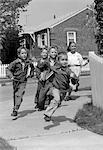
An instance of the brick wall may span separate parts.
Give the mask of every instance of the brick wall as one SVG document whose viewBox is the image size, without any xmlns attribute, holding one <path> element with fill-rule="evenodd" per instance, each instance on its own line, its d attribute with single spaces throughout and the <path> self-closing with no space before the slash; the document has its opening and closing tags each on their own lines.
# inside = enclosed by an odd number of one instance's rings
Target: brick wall
<svg viewBox="0 0 103 150">
<path fill-rule="evenodd" d="M 51 38 L 50 43 L 51 41 L 51 45 L 57 45 L 60 51 L 61 50 L 66 50 L 67 48 L 67 31 L 76 31 L 77 37 L 77 51 L 81 53 L 83 55 L 88 55 L 88 51 L 97 51 L 97 47 L 95 43 L 94 32 L 93 28 L 91 27 L 93 26 L 89 27 L 85 24 L 87 24 L 87 15 L 88 11 L 87 9 L 85 10 L 71 18 L 54 27 L 55 28 L 51 29 L 51 36 L 50 36 Z"/>
</svg>

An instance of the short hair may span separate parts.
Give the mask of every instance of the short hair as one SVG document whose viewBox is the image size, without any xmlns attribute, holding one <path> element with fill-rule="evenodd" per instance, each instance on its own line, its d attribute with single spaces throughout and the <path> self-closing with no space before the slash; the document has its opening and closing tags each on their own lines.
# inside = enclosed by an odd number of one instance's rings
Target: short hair
<svg viewBox="0 0 103 150">
<path fill-rule="evenodd" d="M 60 60 L 60 59 L 63 55 L 67 56 L 67 53 L 64 51 L 62 51 L 58 53 L 58 60 Z"/>
<path fill-rule="evenodd" d="M 44 50 L 48 51 L 49 50 L 45 47 L 41 49 L 41 52 Z"/>
<path fill-rule="evenodd" d="M 55 49 L 57 52 L 58 47 L 56 46 L 51 46 L 49 49 L 49 53 L 51 49 Z"/>
<path fill-rule="evenodd" d="M 25 47 L 24 46 L 20 46 L 17 50 L 17 55 L 19 55 L 22 49 L 26 49 L 25 50 L 27 53 L 28 55 L 28 49 Z"/>
</svg>

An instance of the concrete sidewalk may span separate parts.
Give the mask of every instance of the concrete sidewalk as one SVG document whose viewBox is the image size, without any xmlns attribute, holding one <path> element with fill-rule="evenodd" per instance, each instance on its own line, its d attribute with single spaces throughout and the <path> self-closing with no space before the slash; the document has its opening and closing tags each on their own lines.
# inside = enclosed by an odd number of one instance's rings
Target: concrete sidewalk
<svg viewBox="0 0 103 150">
<path fill-rule="evenodd" d="M 68 102 L 63 102 L 61 107 L 57 110 L 52 118 L 52 122 L 45 122 L 43 118 L 43 115 L 44 111 L 39 112 L 34 110 L 33 105 L 33 96 L 24 96 L 24 100 L 22 104 L 19 112 L 19 116 L 17 120 L 12 120 L 12 117 L 10 116 L 12 105 L 12 101 L 10 101 L 0 102 L 0 135 L 1 137 L 6 139 L 10 144 L 16 146 L 18 150 L 69 150 L 93 150 L 98 150 L 96 149 L 102 150 L 103 146 L 103 137 L 95 134 L 88 131 L 86 131 L 73 122 L 73 120 L 78 109 L 82 108 L 83 104 L 84 104 L 91 101 L 91 91 L 87 90 L 89 91 L 80 91 L 76 93 L 72 93 L 74 98 L 75 99 Z"/>
</svg>

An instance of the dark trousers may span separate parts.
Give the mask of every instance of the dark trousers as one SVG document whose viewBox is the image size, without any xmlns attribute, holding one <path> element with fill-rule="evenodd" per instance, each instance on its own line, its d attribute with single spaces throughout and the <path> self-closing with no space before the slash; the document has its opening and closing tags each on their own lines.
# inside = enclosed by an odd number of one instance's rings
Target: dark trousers
<svg viewBox="0 0 103 150">
<path fill-rule="evenodd" d="M 52 86 L 53 85 L 49 82 L 46 82 L 44 86 L 45 87 L 42 87 L 39 93 L 38 106 L 38 108 L 43 109 L 41 110 L 45 109 L 45 103 L 47 106 L 50 102 L 50 98 L 49 95 L 47 95 L 48 92 Z"/>
<path fill-rule="evenodd" d="M 13 81 L 13 88 L 14 92 L 13 93 L 14 107 L 13 109 L 16 110 L 18 110 L 23 100 L 23 96 L 25 92 L 26 82 Z"/>
<path fill-rule="evenodd" d="M 44 88 L 44 82 L 42 81 L 38 81 L 37 89 L 34 102 L 35 103 L 38 105 L 39 99 L 39 95 L 42 88 Z"/>
</svg>

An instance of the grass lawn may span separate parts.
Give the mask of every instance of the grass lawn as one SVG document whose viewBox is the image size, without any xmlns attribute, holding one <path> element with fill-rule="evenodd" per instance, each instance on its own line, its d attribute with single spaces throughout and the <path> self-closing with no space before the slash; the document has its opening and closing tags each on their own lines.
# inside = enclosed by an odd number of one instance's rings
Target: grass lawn
<svg viewBox="0 0 103 150">
<path fill-rule="evenodd" d="M 98 107 L 94 106 L 90 103 L 86 104 L 85 104 L 82 109 L 79 110 L 76 115 L 74 121 L 81 127 L 90 131 L 103 135 L 103 110 L 100 108 L 96 108 Z"/>
<path fill-rule="evenodd" d="M 0 139 L 0 150 L 17 150 L 17 149 L 10 145 L 9 144 L 5 139 L 1 138 Z"/>
</svg>

